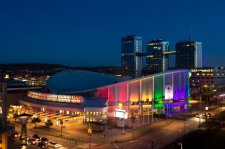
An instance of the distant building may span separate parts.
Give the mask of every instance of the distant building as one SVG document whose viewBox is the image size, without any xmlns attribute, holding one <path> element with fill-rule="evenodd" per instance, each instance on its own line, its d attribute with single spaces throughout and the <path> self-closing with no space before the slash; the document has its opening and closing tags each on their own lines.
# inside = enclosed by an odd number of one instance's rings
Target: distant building
<svg viewBox="0 0 225 149">
<path fill-rule="evenodd" d="M 176 43 L 176 68 L 178 69 L 185 68 L 183 69 L 197 68 L 201 68 L 203 66 L 202 63 L 202 42 L 193 41 L 192 38 L 192 36 L 190 36 L 190 40 L 188 41 L 181 41 L 178 43 Z"/>
<path fill-rule="evenodd" d="M 169 50 L 169 42 L 161 39 L 155 39 L 146 44 L 146 65 L 147 71 L 149 74 L 163 72 L 168 71 L 169 63 L 169 55 L 164 55 L 163 52 L 168 52 Z"/>
<path fill-rule="evenodd" d="M 7 132 L 14 129 L 15 128 L 11 127 L 7 126 L 7 91 L 6 93 L 7 88 L 7 84 L 8 80 L 0 80 L 0 139 L 1 137 L 0 148 L 3 149 L 8 149 Z"/>
<path fill-rule="evenodd" d="M 225 97 L 225 71 L 224 67 L 206 67 L 208 68 L 203 68 L 191 69 L 191 75 L 192 73 L 190 80 L 191 95 L 190 95 L 193 99 L 197 99 L 201 98 L 205 100 L 208 98 L 208 100 L 211 99 L 224 99 Z"/>
<path fill-rule="evenodd" d="M 134 35 L 130 35 L 126 37 L 121 39 L 121 65 L 125 71 L 132 72 L 134 78 L 139 77 L 141 76 L 142 64 L 142 58 L 143 57 L 139 56 L 142 52 L 142 37 L 141 37 Z"/>
<path fill-rule="evenodd" d="M 208 58 L 203 52 L 202 57 L 202 66 L 205 67 L 203 68 L 208 67 Z"/>
</svg>

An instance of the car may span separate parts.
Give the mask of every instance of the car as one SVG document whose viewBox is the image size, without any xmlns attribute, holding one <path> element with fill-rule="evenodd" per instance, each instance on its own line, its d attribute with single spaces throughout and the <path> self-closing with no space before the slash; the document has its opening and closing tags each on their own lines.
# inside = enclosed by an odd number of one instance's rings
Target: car
<svg viewBox="0 0 225 149">
<path fill-rule="evenodd" d="M 200 118 L 206 119 L 208 117 L 206 115 L 202 115 L 202 117 Z"/>
<path fill-rule="evenodd" d="M 40 141 L 41 138 L 37 135 L 35 134 L 34 133 L 33 138 L 36 139 L 38 141 Z"/>
<path fill-rule="evenodd" d="M 202 114 L 198 114 L 197 116 L 196 114 L 196 118 L 201 118 L 202 116 Z"/>
<path fill-rule="evenodd" d="M 47 146 L 45 143 L 39 142 L 37 146 L 40 148 L 44 149 L 48 147 Z"/>
<path fill-rule="evenodd" d="M 28 138 L 27 140 L 27 144 L 37 145 L 35 144 L 37 144 L 37 140 L 34 138 Z"/>
<path fill-rule="evenodd" d="M 207 116 L 210 117 L 211 117 L 211 113 L 208 113 Z"/>
<path fill-rule="evenodd" d="M 19 138 L 20 136 L 21 135 L 17 132 L 15 131 L 11 133 L 11 137 L 15 138 Z"/>
<path fill-rule="evenodd" d="M 46 144 L 47 146 L 49 141 L 47 138 L 46 138 L 41 138 L 41 142 Z"/>
<path fill-rule="evenodd" d="M 61 146 L 61 145 L 53 141 L 49 141 L 48 144 L 48 146 L 55 148 L 60 148 Z"/>
</svg>

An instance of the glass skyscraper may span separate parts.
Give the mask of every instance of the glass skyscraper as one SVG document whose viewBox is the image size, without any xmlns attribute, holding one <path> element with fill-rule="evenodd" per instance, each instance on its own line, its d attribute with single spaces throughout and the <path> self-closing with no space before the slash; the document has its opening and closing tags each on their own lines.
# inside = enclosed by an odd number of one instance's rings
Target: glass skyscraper
<svg viewBox="0 0 225 149">
<path fill-rule="evenodd" d="M 146 44 L 146 63 L 147 73 L 149 74 L 163 72 L 167 71 L 169 66 L 169 55 L 164 54 L 164 52 L 168 52 L 169 50 L 169 42 L 161 39 L 155 39 Z"/>
<path fill-rule="evenodd" d="M 187 69 L 194 68 L 201 68 L 202 66 L 202 43 L 200 42 L 189 40 L 191 41 L 181 41 L 178 43 L 176 43 L 176 68 L 183 68 Z"/>
<path fill-rule="evenodd" d="M 121 39 L 121 65 L 125 71 L 133 72 L 131 75 L 136 78 L 139 77 L 141 77 L 142 63 L 142 58 L 140 55 L 142 52 L 142 37 L 141 37 L 134 35 L 130 35 L 126 37 Z"/>
</svg>

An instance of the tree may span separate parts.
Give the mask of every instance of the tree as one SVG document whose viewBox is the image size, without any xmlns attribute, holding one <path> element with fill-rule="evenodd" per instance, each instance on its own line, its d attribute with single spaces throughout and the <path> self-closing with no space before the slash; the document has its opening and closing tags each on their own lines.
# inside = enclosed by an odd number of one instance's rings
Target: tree
<svg viewBox="0 0 225 149">
<path fill-rule="evenodd" d="M 48 127 L 48 132 L 51 125 L 52 127 L 53 125 L 53 123 L 51 119 L 48 119 L 46 123 L 45 121 L 45 126 Z"/>
<path fill-rule="evenodd" d="M 36 123 L 40 123 L 41 121 L 42 120 L 38 117 L 34 117 L 31 122 L 31 123 L 35 123 L 35 129 L 36 127 Z"/>
<path fill-rule="evenodd" d="M 16 119 L 18 115 L 17 113 L 17 112 L 13 114 L 15 115 L 13 115 L 16 123 Z"/>
</svg>

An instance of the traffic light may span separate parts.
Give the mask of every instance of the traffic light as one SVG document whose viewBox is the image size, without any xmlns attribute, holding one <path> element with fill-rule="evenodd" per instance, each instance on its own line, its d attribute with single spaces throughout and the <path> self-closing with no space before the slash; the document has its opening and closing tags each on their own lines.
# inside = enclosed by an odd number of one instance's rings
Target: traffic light
<svg viewBox="0 0 225 149">
<path fill-rule="evenodd" d="M 88 131 L 88 136 L 92 136 L 92 129 L 89 128 Z"/>
</svg>

